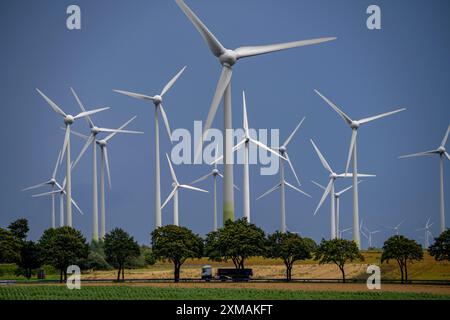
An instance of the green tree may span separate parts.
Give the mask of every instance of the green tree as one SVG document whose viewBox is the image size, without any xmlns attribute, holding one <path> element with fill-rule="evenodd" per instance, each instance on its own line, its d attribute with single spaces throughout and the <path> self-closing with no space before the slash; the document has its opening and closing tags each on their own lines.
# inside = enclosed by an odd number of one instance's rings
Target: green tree
<svg viewBox="0 0 450 320">
<path fill-rule="evenodd" d="M 255 225 L 248 222 L 246 218 L 243 218 L 235 221 L 227 220 L 225 223 L 224 227 L 209 233 L 206 238 L 205 253 L 211 260 L 222 261 L 232 260 L 236 269 L 245 269 L 245 260 L 250 257 L 264 255 L 265 241 L 265 236 L 264 231 Z"/>
<path fill-rule="evenodd" d="M 423 253 L 422 248 L 415 240 L 409 239 L 401 235 L 396 235 L 391 237 L 384 242 L 382 255 L 381 260 L 382 264 L 384 262 L 389 263 L 389 260 L 396 260 L 400 269 L 401 277 L 401 283 L 404 283 L 408 281 L 408 275 L 407 266 L 408 262 L 419 261 L 423 259 Z"/>
<path fill-rule="evenodd" d="M 173 225 L 168 225 L 155 229 L 152 233 L 152 250 L 153 254 L 156 258 L 164 261 L 167 260 L 174 264 L 174 281 L 177 282 L 179 281 L 181 265 L 189 258 L 201 258 L 203 253 L 203 240 L 199 235 L 195 234 L 187 228 Z"/>
<path fill-rule="evenodd" d="M 22 243 L 19 239 L 14 236 L 10 231 L 0 228 L 0 263 L 16 263 L 20 258 L 20 250 Z"/>
<path fill-rule="evenodd" d="M 80 259 L 87 258 L 89 251 L 89 247 L 80 231 L 70 227 L 66 226 L 58 228 L 45 230 L 38 243 L 41 250 L 44 263 L 47 263 L 60 271 L 60 282 L 67 281 L 67 267 L 78 262 Z"/>
<path fill-rule="evenodd" d="M 133 237 L 123 230 L 119 228 L 115 228 L 109 233 L 105 234 L 104 245 L 104 249 L 106 257 L 107 262 L 113 266 L 118 269 L 117 281 L 120 281 L 120 275 L 122 275 L 122 280 L 124 280 L 124 268 L 126 263 L 132 259 L 138 257 L 140 253 L 139 245 L 134 239 Z"/>
<path fill-rule="evenodd" d="M 436 261 L 443 261 L 445 260 L 450 261 L 450 229 L 447 229 L 438 236 L 440 237 L 435 238 L 435 242 L 429 247 L 428 251 L 430 255 L 434 257 Z"/>
<path fill-rule="evenodd" d="M 11 223 L 8 227 L 13 236 L 22 241 L 25 241 L 26 238 L 29 230 L 28 221 L 27 219 L 23 218 L 15 220 Z"/>
<path fill-rule="evenodd" d="M 364 258 L 359 251 L 358 247 L 354 241 L 343 239 L 337 239 L 327 240 L 323 239 L 315 252 L 315 260 L 318 260 L 320 264 L 332 263 L 336 264 L 339 268 L 342 274 L 342 278 L 344 283 L 346 282 L 345 272 L 344 267 L 347 262 L 352 262 L 356 260 L 364 261 Z"/>
<path fill-rule="evenodd" d="M 24 241 L 21 247 L 20 252 L 20 258 L 17 263 L 17 267 L 16 274 L 25 276 L 29 280 L 33 274 L 33 270 L 41 267 L 41 259 L 40 252 L 39 248 L 37 244 L 31 241 Z"/>
<path fill-rule="evenodd" d="M 265 256 L 269 258 L 277 258 L 282 259 L 286 267 L 286 280 L 289 281 L 292 279 L 292 270 L 293 266 L 296 261 L 309 259 L 316 246 L 315 242 L 311 239 L 301 237 L 297 234 L 288 232 L 284 233 L 278 231 L 268 236 L 266 252 Z"/>
</svg>

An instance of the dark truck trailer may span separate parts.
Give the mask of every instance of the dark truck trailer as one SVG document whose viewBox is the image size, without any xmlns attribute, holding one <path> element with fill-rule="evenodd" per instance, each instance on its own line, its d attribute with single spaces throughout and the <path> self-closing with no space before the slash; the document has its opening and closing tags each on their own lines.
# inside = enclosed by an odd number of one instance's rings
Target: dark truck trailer
<svg viewBox="0 0 450 320">
<path fill-rule="evenodd" d="M 220 268 L 218 269 L 217 270 L 217 279 L 220 280 L 224 281 L 228 280 L 237 281 L 249 281 L 253 275 L 253 273 L 252 269 L 247 269 L 225 268 Z"/>
</svg>

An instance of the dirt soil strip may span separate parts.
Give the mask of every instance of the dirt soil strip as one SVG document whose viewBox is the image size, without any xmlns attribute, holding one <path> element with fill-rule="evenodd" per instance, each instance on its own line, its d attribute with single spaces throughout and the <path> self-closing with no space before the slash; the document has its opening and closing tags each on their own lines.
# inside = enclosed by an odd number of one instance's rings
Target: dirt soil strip
<svg viewBox="0 0 450 320">
<path fill-rule="evenodd" d="M 225 283 L 127 283 L 123 284 L 105 283 L 84 283 L 83 286 L 118 286 L 116 285 L 143 287 L 141 286 L 172 288 L 212 288 L 245 289 L 276 290 L 310 291 L 324 291 L 347 292 L 363 292 L 368 291 L 366 284 L 359 284 L 349 283 L 345 284 L 327 283 L 239 283 L 227 282 Z M 443 294 L 450 295 L 450 286 L 426 285 L 421 285 L 411 284 L 407 285 L 395 284 L 382 284 L 381 291 L 390 292 L 405 292 L 420 293 Z"/>
</svg>

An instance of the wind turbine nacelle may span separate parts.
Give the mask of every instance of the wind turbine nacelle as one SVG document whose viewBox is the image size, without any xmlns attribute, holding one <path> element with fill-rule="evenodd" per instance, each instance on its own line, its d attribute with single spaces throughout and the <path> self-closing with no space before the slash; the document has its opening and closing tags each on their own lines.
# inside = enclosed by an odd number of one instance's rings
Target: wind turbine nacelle
<svg viewBox="0 0 450 320">
<path fill-rule="evenodd" d="M 64 119 L 64 123 L 67 125 L 69 125 L 73 124 L 75 120 L 73 116 L 71 115 L 67 115 Z"/>
<path fill-rule="evenodd" d="M 279 152 L 283 155 L 285 154 L 287 150 L 286 147 L 282 146 L 279 148 Z"/>
<path fill-rule="evenodd" d="M 94 126 L 95 127 L 91 128 L 91 133 L 95 135 L 99 133 L 100 133 L 100 129 L 99 128 Z"/>
<path fill-rule="evenodd" d="M 216 176 L 220 173 L 219 172 L 218 169 L 213 169 L 212 172 L 213 175 Z"/>
<path fill-rule="evenodd" d="M 441 146 L 436 150 L 441 154 L 442 154 L 446 152 L 446 151 L 445 147 Z"/>
<path fill-rule="evenodd" d="M 354 129 L 358 129 L 360 125 L 361 124 L 357 121 L 352 121 L 350 125 L 351 128 Z"/>
<path fill-rule="evenodd" d="M 96 141 L 99 146 L 101 147 L 105 147 L 107 144 L 108 143 L 104 140 L 98 140 Z"/>
<path fill-rule="evenodd" d="M 238 59 L 237 53 L 232 50 L 226 50 L 219 58 L 220 61 L 222 65 L 225 65 L 230 67 L 234 65 Z"/>
<path fill-rule="evenodd" d="M 156 95 L 153 97 L 153 101 L 155 105 L 157 105 L 161 104 L 163 99 L 162 98 L 160 95 Z"/>
</svg>

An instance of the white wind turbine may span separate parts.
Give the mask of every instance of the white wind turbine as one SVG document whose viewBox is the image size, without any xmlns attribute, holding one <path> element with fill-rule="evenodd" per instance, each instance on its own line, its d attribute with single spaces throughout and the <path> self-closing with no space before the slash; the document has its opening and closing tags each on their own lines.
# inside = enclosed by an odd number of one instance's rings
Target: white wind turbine
<svg viewBox="0 0 450 320">
<path fill-rule="evenodd" d="M 431 233 L 430 228 L 434 223 L 431 223 L 430 225 L 430 221 L 431 217 L 429 217 L 424 227 L 416 230 L 417 231 L 424 231 L 424 239 L 425 249 L 429 247 L 430 245 L 429 237 L 431 236 L 433 239 L 433 234 Z"/>
<path fill-rule="evenodd" d="M 352 186 L 350 186 L 338 192 L 334 192 L 335 206 L 335 217 L 336 233 L 336 237 L 337 235 L 340 239 L 340 231 L 339 233 L 340 227 L 340 198 L 342 194 L 343 194 L 352 188 Z M 326 187 L 314 181 L 310 181 L 314 184 L 323 190 L 326 190 Z M 362 180 L 361 180 L 357 182 L 359 183 L 358 184 L 362 182 Z"/>
<path fill-rule="evenodd" d="M 64 226 L 64 195 L 66 198 L 66 202 L 69 201 L 67 195 L 65 188 L 66 184 L 66 180 L 65 178 L 62 187 L 56 180 L 55 183 L 55 187 L 58 189 L 56 190 L 44 193 L 33 195 L 31 196 L 34 197 L 52 196 L 52 198 L 57 194 L 61 195 L 60 196 L 60 204 L 59 202 L 60 210 L 60 227 Z M 84 215 L 83 211 L 80 208 L 75 199 L 71 198 L 70 200 L 71 202 L 75 207 L 81 215 Z"/>
<path fill-rule="evenodd" d="M 352 174 L 344 173 L 339 174 L 335 173 L 312 139 L 311 138 L 311 142 L 321 162 L 323 167 L 329 172 L 329 182 L 315 211 L 314 212 L 314 216 L 316 214 L 328 195 L 330 193 L 330 199 L 331 209 L 330 213 L 331 223 L 331 231 L 330 238 L 335 239 L 337 235 L 336 222 L 335 197 L 335 183 L 336 179 L 341 178 L 348 178 L 352 176 Z M 375 175 L 367 174 L 357 174 L 357 177 L 375 177 Z"/>
<path fill-rule="evenodd" d="M 243 147 L 244 149 L 243 183 L 243 215 L 250 223 L 250 190 L 249 167 L 249 148 L 251 143 L 258 147 L 270 152 L 283 159 L 287 161 L 287 159 L 261 142 L 257 140 L 250 137 L 246 104 L 245 92 L 243 90 L 243 122 L 244 136 L 242 140 L 233 147 L 232 152 L 235 152 Z M 223 155 L 215 160 L 215 163 L 223 159 Z"/>
<path fill-rule="evenodd" d="M 87 138 L 87 140 L 80 153 L 76 159 L 73 165 L 73 169 L 77 164 L 88 148 L 90 146 L 92 146 L 93 161 L 92 180 L 93 191 L 92 197 L 93 201 L 92 210 L 93 210 L 92 215 L 93 228 L 92 233 L 92 241 L 99 241 L 98 218 L 98 196 L 97 169 L 97 165 L 96 138 L 99 133 L 141 133 L 141 132 L 125 130 L 113 129 L 98 127 L 96 126 L 90 116 L 86 116 L 86 120 L 89 126 L 90 130 L 90 134 Z M 72 87 L 71 90 L 82 112 L 86 111 L 81 101 L 76 93 Z"/>
<path fill-rule="evenodd" d="M 160 111 L 162 117 L 170 140 L 171 142 L 171 131 L 166 113 L 162 104 L 164 95 L 169 91 L 187 67 L 185 66 L 167 83 L 159 95 L 151 96 L 120 90 L 113 90 L 113 91 L 135 98 L 143 100 L 152 101 L 155 107 L 154 122 L 155 120 L 155 208 L 154 206 L 155 214 L 155 228 L 160 227 L 161 225 L 161 194 L 160 171 L 160 157 L 159 138 L 159 134 L 158 111 Z"/>
<path fill-rule="evenodd" d="M 232 128 L 231 98 L 231 88 L 232 68 L 235 63 L 240 59 L 254 56 L 283 50 L 303 46 L 317 44 L 323 42 L 334 40 L 337 38 L 323 38 L 291 42 L 287 43 L 269 45 L 240 47 L 236 49 L 232 50 L 225 48 L 190 8 L 181 0 L 175 0 L 179 7 L 193 24 L 207 44 L 212 54 L 218 58 L 222 66 L 222 70 L 203 130 L 202 140 L 198 145 L 196 152 L 195 159 L 199 157 L 202 147 L 203 138 L 211 126 L 223 96 L 224 104 L 224 132 Z M 233 141 L 224 133 L 224 178 L 223 199 L 223 220 L 225 221 L 229 219 L 234 220 L 233 171 L 232 150 Z"/>
<path fill-rule="evenodd" d="M 218 227 L 217 212 L 217 177 L 219 177 L 223 179 L 223 174 L 218 170 L 216 161 L 215 163 L 214 161 L 214 167 L 211 172 L 197 179 L 190 183 L 192 185 L 200 182 L 203 181 L 212 176 L 213 178 L 213 199 L 214 201 L 213 206 L 213 231 L 217 231 Z M 238 190 L 237 185 L 233 187 Z M 216 152 L 217 152 L 218 148 L 217 146 L 216 148 Z"/>
<path fill-rule="evenodd" d="M 399 235 L 399 229 L 401 225 L 406 221 L 404 220 L 403 219 L 400 223 L 393 227 L 388 227 L 386 228 L 394 230 L 396 235 Z"/>
<path fill-rule="evenodd" d="M 365 229 L 367 233 L 368 245 L 369 248 L 372 247 L 372 238 L 374 234 L 381 232 L 380 230 L 372 230 L 374 231 L 369 230 L 366 226 L 363 226 L 363 229 Z"/>
<path fill-rule="evenodd" d="M 389 112 L 357 120 L 352 119 L 340 109 L 332 102 L 324 96 L 317 90 L 314 91 L 328 104 L 332 107 L 345 122 L 349 125 L 352 130 L 352 134 L 350 143 L 345 172 L 348 173 L 348 170 L 351 157 L 353 160 L 353 198 L 353 239 L 357 244 L 360 249 L 360 234 L 358 229 L 359 223 L 359 202 L 357 180 L 358 179 L 357 172 L 358 174 L 357 165 L 357 135 L 359 127 L 362 125 L 387 116 L 406 110 L 406 108 L 399 109 Z"/>
<path fill-rule="evenodd" d="M 167 160 L 169 165 L 171 176 L 173 180 L 172 187 L 173 185 L 173 189 L 163 204 L 161 208 L 162 209 L 164 208 L 169 201 L 173 198 L 173 224 L 177 226 L 179 225 L 178 199 L 178 190 L 181 189 L 186 189 L 208 193 L 208 191 L 188 185 L 179 183 L 174 171 L 172 164 L 169 158 L 168 154 L 166 154 Z"/>
<path fill-rule="evenodd" d="M 117 129 L 104 138 L 99 140 L 95 140 L 96 144 L 98 144 L 100 148 L 101 152 L 100 180 L 100 217 L 101 215 L 100 224 L 100 238 L 104 239 L 106 232 L 106 216 L 105 193 L 105 167 L 107 172 L 108 182 L 109 188 L 111 188 L 111 178 L 109 161 L 108 156 L 108 149 L 107 147 L 110 140 L 118 133 L 122 133 L 143 134 L 143 132 L 136 131 L 122 130 L 131 123 L 136 117 L 136 115 L 122 125 Z"/>
<path fill-rule="evenodd" d="M 57 170 L 59 165 L 61 155 L 61 151 L 59 151 L 57 160 L 54 167 L 51 178 L 48 180 L 42 183 L 23 189 L 22 191 L 26 191 L 31 190 L 45 186 L 49 185 L 51 187 L 52 191 L 54 190 L 57 184 L 56 179 Z M 52 228 L 56 228 L 56 223 L 55 202 L 55 194 L 52 194 L 51 197 L 52 208 L 51 215 L 51 222 Z"/>
<path fill-rule="evenodd" d="M 72 165 L 71 157 L 70 136 L 71 126 L 76 120 L 96 113 L 102 111 L 109 109 L 109 107 L 97 109 L 89 111 L 84 111 L 80 113 L 75 116 L 67 114 L 54 102 L 38 89 L 36 89 L 39 94 L 43 97 L 50 106 L 52 110 L 64 118 L 65 128 L 66 126 L 64 142 L 60 161 L 60 163 L 66 154 L 66 180 L 65 191 L 67 199 L 66 204 L 67 225 L 72 227 L 72 204 L 71 177 L 71 163 Z"/>
<path fill-rule="evenodd" d="M 418 153 L 402 156 L 398 158 L 404 158 L 422 156 L 426 156 L 439 155 L 440 159 L 440 233 L 444 232 L 446 224 L 445 221 L 445 217 L 444 194 L 444 155 L 450 161 L 450 154 L 446 151 L 445 146 L 447 142 L 450 130 L 450 125 L 449 125 L 446 132 L 444 137 L 440 145 L 437 149 Z"/>
</svg>

